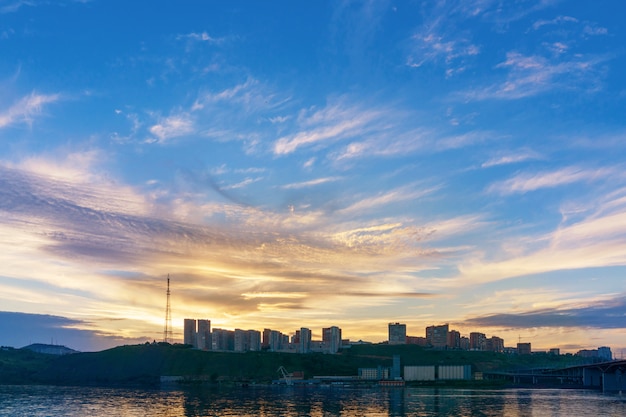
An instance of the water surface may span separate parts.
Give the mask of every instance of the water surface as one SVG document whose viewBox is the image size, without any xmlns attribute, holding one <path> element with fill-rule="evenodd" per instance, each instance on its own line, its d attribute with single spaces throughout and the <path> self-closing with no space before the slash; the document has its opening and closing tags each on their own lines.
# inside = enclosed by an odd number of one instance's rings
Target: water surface
<svg viewBox="0 0 626 417">
<path fill-rule="evenodd" d="M 62 387 L 44 386 L 0 386 L 0 416 L 81 416 L 184 416 L 188 417 L 205 416 L 512 416 L 626 416 L 626 396 L 579 390 L 534 390 L 530 389 L 484 390 L 408 388 L 402 389 L 361 389 L 302 387 L 254 387 L 233 389 L 207 388 L 147 390 L 141 389 Z"/>
</svg>

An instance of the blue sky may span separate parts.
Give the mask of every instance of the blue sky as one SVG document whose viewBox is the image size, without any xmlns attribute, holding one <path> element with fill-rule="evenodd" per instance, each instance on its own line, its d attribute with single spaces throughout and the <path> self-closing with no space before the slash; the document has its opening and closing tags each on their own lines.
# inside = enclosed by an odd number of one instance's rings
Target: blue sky
<svg viewBox="0 0 626 417">
<path fill-rule="evenodd" d="M 288 333 L 305 326 L 319 338 L 322 327 L 339 325 L 348 339 L 386 340 L 388 322 L 406 322 L 409 335 L 423 336 L 425 326 L 446 323 L 466 335 L 474 330 L 503 337 L 508 347 L 523 339 L 537 348 L 559 347 L 568 351 L 607 345 L 617 352 L 626 347 L 626 169 L 626 109 L 624 3 L 617 0 L 600 4 L 578 1 L 534 0 L 503 2 L 493 0 L 280 2 L 230 1 L 142 2 L 0 0 L 0 307 L 4 329 L 0 344 L 23 345 L 35 340 L 9 336 L 17 313 L 41 325 L 41 341 L 69 339 L 76 349 L 90 350 L 163 337 L 166 274 L 172 277 L 172 314 L 177 337 L 184 317 L 211 318 L 214 327 L 262 329 L 268 327 Z"/>
</svg>

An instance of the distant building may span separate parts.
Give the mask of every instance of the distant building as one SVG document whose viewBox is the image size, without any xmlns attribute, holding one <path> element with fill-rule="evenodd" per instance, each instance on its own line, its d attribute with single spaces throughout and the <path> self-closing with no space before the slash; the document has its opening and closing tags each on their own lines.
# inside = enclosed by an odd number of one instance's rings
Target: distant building
<svg viewBox="0 0 626 417">
<path fill-rule="evenodd" d="M 407 336 L 406 339 L 406 343 L 421 346 L 426 346 L 427 342 L 425 337 L 413 336 Z"/>
<path fill-rule="evenodd" d="M 212 350 L 221 351 L 233 351 L 234 349 L 235 332 L 230 330 L 215 328 L 212 333 Z"/>
<path fill-rule="evenodd" d="M 460 349 L 463 350 L 469 350 L 470 348 L 470 340 L 469 338 L 465 336 L 461 336 L 460 341 Z"/>
<path fill-rule="evenodd" d="M 517 346 L 517 353 L 520 355 L 528 355 L 532 353 L 531 348 L 531 343 L 518 343 Z"/>
<path fill-rule="evenodd" d="M 470 350 L 475 350 L 482 351 L 486 350 L 486 341 L 487 339 L 485 334 L 484 333 L 476 332 L 472 332 L 471 334 L 470 332 L 469 342 L 469 346 Z"/>
<path fill-rule="evenodd" d="M 195 345 L 198 349 L 207 350 L 212 350 L 211 331 L 211 321 L 209 320 L 199 319 L 197 322 L 196 343 Z"/>
<path fill-rule="evenodd" d="M 396 380 L 401 379 L 401 359 L 400 355 L 393 355 L 392 359 L 391 378 L 391 379 Z"/>
<path fill-rule="evenodd" d="M 496 336 L 492 336 L 492 337 L 486 340 L 486 350 L 488 351 L 500 353 L 504 352 L 504 341 L 503 339 Z"/>
<path fill-rule="evenodd" d="M 426 336 L 427 344 L 433 347 L 438 348 L 445 349 L 448 345 L 448 338 L 449 324 L 434 326 L 430 326 L 426 328 Z"/>
<path fill-rule="evenodd" d="M 197 348 L 196 332 L 197 326 L 195 319 L 184 319 L 184 344 L 190 345 Z"/>
<path fill-rule="evenodd" d="M 560 349 L 558 348 L 552 348 L 550 349 L 549 350 L 549 354 L 552 355 L 556 355 L 556 356 L 560 355 Z"/>
<path fill-rule="evenodd" d="M 270 351 L 275 352 L 285 350 L 289 347 L 289 339 L 288 335 L 285 335 L 279 331 L 265 328 L 263 331 L 262 336 L 262 342 L 261 347 Z"/>
<path fill-rule="evenodd" d="M 233 337 L 233 341 L 234 351 L 240 352 L 255 351 L 260 350 L 261 346 L 261 333 L 255 330 L 247 330 L 235 329 Z"/>
<path fill-rule="evenodd" d="M 452 349 L 460 349 L 461 347 L 461 336 L 459 331 L 453 330 L 449 330 L 448 335 L 447 346 Z"/>
<path fill-rule="evenodd" d="M 395 323 L 388 323 L 388 335 L 389 333 L 388 342 L 390 344 L 406 344 L 406 324 L 402 324 L 397 322 Z"/>
<path fill-rule="evenodd" d="M 340 328 L 335 326 L 330 327 L 322 329 L 322 341 L 324 342 L 324 346 L 325 350 L 329 353 L 337 353 L 342 345 L 342 333 Z"/>
<path fill-rule="evenodd" d="M 384 380 L 389 379 L 389 373 L 390 369 L 386 367 L 379 366 L 378 368 L 358 368 L 358 374 L 359 378 L 365 380 Z"/>
<path fill-rule="evenodd" d="M 309 353 L 311 350 L 311 346 L 312 334 L 310 329 L 302 327 L 299 332 L 298 353 Z"/>
<path fill-rule="evenodd" d="M 589 349 L 579 350 L 575 355 L 585 358 L 592 358 L 604 361 L 608 361 L 612 360 L 612 353 L 609 347 L 599 347 L 601 348 L 590 350 Z"/>
<path fill-rule="evenodd" d="M 599 347 L 598 350 L 598 357 L 603 360 L 610 361 L 613 359 L 612 353 L 610 347 Z"/>
</svg>

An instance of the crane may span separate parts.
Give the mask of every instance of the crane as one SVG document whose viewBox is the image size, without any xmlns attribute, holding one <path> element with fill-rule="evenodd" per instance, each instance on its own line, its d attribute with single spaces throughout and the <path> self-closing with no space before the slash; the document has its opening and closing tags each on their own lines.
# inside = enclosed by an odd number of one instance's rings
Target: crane
<svg viewBox="0 0 626 417">
<path fill-rule="evenodd" d="M 288 373 L 284 366 L 281 365 L 277 370 L 282 376 L 282 378 L 285 382 L 286 385 L 293 385 L 292 375 Z"/>
</svg>

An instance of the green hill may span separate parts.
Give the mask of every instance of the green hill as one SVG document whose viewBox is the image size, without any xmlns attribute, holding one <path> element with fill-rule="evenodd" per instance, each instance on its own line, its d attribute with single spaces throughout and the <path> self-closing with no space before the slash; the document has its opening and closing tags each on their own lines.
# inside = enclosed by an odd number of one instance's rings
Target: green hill
<svg viewBox="0 0 626 417">
<path fill-rule="evenodd" d="M 231 353 L 194 350 L 184 345 L 147 344 L 119 347 L 99 352 L 55 356 L 20 350 L 0 351 L 0 383 L 25 383 L 79 385 L 157 385 L 161 376 L 183 376 L 211 381 L 241 381 L 268 382 L 278 378 L 277 368 L 282 365 L 289 371 L 303 371 L 305 379 L 318 375 L 357 375 L 359 368 L 374 368 L 378 366 L 391 366 L 393 355 L 400 355 L 402 365 L 472 365 L 473 371 L 490 371 L 547 367 L 558 368 L 580 363 L 582 359 L 569 355 L 556 356 L 544 354 L 522 355 L 508 355 L 489 352 L 448 351 L 430 350 L 411 345 L 358 345 L 334 355 L 316 353 L 304 354 L 261 352 Z"/>
</svg>

